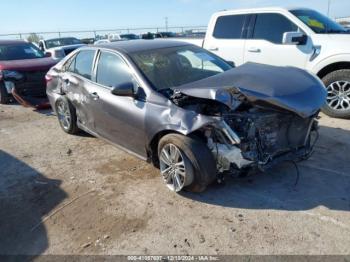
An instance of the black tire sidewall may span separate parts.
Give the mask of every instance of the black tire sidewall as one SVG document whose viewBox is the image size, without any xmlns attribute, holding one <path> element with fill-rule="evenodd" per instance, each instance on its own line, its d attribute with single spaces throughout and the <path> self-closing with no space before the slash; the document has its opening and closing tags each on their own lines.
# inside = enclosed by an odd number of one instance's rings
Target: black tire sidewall
<svg viewBox="0 0 350 262">
<path fill-rule="evenodd" d="M 9 102 L 9 96 L 6 89 L 4 84 L 1 81 L 0 83 L 0 104 L 8 104 Z"/>
<path fill-rule="evenodd" d="M 192 166 L 194 173 L 194 178 L 192 183 L 184 188 L 185 190 L 193 192 L 200 192 L 204 191 L 207 186 L 213 182 L 214 182 L 217 177 L 216 163 L 212 153 L 206 145 L 202 142 L 196 139 L 186 136 L 178 134 L 168 134 L 161 139 L 158 145 L 158 156 L 164 146 L 168 144 L 172 144 L 179 148 L 184 155 L 188 158 Z"/>
<path fill-rule="evenodd" d="M 337 81 L 349 81 L 350 83 L 350 69 L 345 69 L 343 70 L 338 70 L 330 73 L 321 79 L 326 87 L 326 88 L 331 84 Z M 337 110 L 333 109 L 326 103 L 322 108 L 322 112 L 331 117 L 340 118 L 350 118 L 350 108 L 346 110 Z"/>
</svg>

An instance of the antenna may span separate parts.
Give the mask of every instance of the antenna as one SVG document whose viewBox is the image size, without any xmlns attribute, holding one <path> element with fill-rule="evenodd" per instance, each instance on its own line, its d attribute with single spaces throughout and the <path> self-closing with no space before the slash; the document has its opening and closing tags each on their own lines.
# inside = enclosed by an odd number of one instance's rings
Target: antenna
<svg viewBox="0 0 350 262">
<path fill-rule="evenodd" d="M 166 30 L 164 31 L 168 32 L 168 17 L 163 18 L 165 19 L 165 28 Z"/>
</svg>

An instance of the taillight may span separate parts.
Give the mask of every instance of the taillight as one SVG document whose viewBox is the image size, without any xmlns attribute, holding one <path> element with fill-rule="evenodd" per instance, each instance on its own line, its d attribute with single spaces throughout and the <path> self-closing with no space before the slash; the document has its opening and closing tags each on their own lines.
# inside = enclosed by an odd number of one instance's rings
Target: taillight
<svg viewBox="0 0 350 262">
<path fill-rule="evenodd" d="M 51 81 L 53 80 L 52 76 L 48 74 L 45 75 L 46 84 L 47 84 Z"/>
</svg>

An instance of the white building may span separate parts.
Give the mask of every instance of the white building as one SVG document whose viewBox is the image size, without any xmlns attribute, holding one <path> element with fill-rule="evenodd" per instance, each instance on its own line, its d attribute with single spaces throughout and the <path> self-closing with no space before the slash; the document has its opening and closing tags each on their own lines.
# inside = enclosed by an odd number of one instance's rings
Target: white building
<svg viewBox="0 0 350 262">
<path fill-rule="evenodd" d="M 350 28 L 350 17 L 341 17 L 334 19 L 339 23 L 348 28 Z"/>
</svg>

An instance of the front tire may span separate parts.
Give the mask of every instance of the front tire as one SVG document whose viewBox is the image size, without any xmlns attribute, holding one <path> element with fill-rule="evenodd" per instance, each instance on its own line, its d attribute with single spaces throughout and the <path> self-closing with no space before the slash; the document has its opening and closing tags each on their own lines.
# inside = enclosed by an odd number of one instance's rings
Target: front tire
<svg viewBox="0 0 350 262">
<path fill-rule="evenodd" d="M 66 97 L 62 96 L 57 100 L 55 105 L 56 107 L 56 111 L 57 115 L 60 125 L 64 132 L 68 133 L 69 134 L 76 134 L 79 132 L 79 128 L 77 126 L 77 120 L 76 111 L 73 105 L 72 104 Z"/>
<path fill-rule="evenodd" d="M 325 76 L 322 80 L 325 85 L 327 89 L 327 103 L 322 107 L 322 112 L 331 117 L 340 118 L 350 118 L 350 70 L 346 69 L 347 70 L 339 70 L 332 72 Z"/>
<path fill-rule="evenodd" d="M 207 146 L 202 142 L 196 139 L 178 134 L 170 134 L 163 137 L 158 144 L 158 152 L 161 174 L 167 186 L 171 191 L 178 192 L 185 190 L 193 192 L 201 192 L 205 190 L 208 185 L 215 181 L 217 174 L 216 164 L 213 155 Z"/>
<path fill-rule="evenodd" d="M 4 85 L 5 84 L 0 83 L 0 104 L 8 104 L 10 102 L 10 98 Z"/>
</svg>

